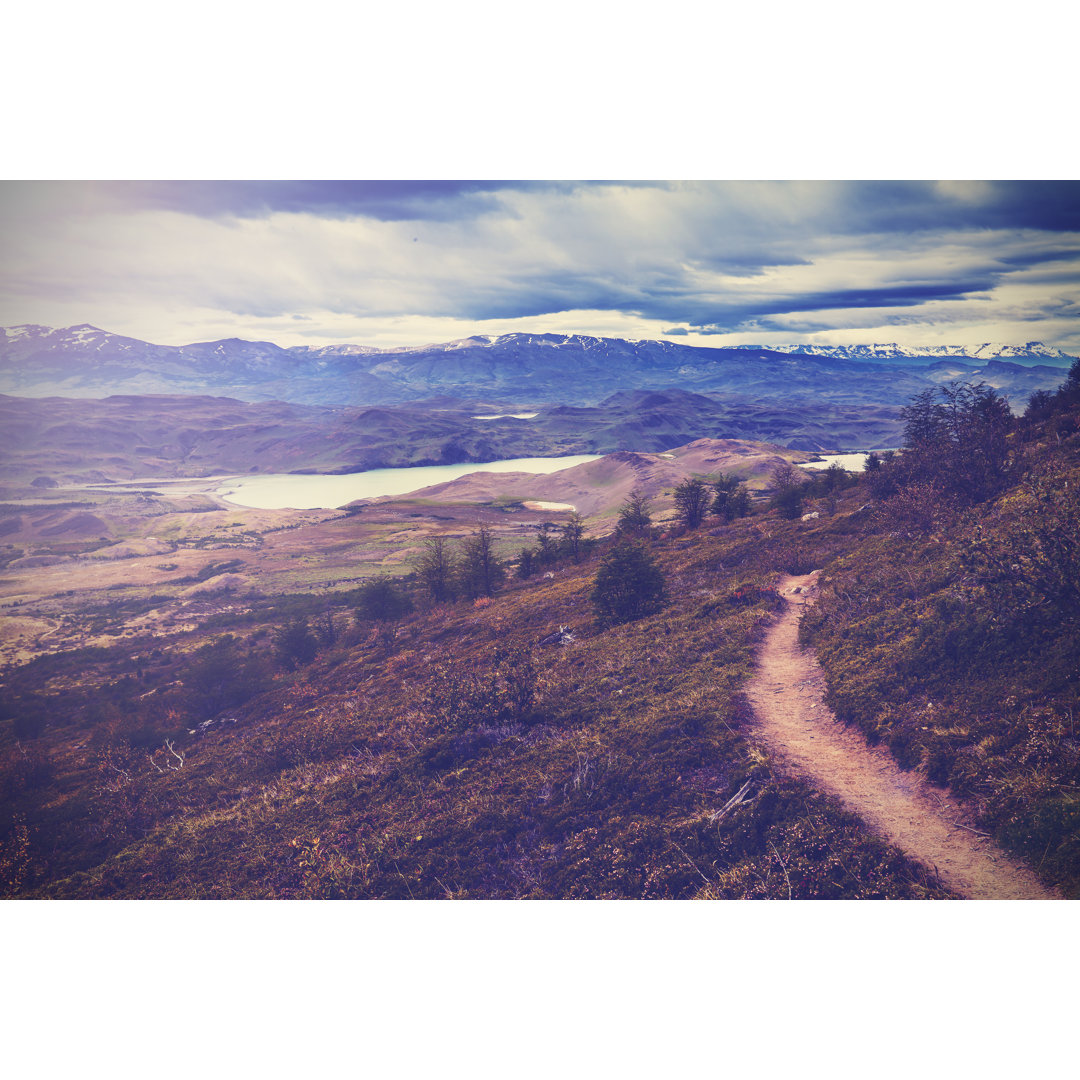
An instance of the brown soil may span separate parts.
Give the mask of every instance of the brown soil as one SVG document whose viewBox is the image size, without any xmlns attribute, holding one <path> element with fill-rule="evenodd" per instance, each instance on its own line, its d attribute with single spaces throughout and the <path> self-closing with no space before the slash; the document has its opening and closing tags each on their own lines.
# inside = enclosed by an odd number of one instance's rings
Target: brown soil
<svg viewBox="0 0 1080 1080">
<path fill-rule="evenodd" d="M 903 850 L 908 856 L 937 871 L 946 886 L 967 899 L 1060 899 L 1059 895 L 1042 886 L 1031 870 L 1010 858 L 981 833 L 963 806 L 913 772 L 903 772 L 884 748 L 868 746 L 859 733 L 842 725 L 823 702 L 823 675 L 812 652 L 801 648 L 796 635 L 802 607 L 814 602 L 816 573 L 785 578 L 778 586 L 788 605 L 771 629 L 759 655 L 758 668 L 747 692 L 756 713 L 756 734 L 769 750 L 792 770 L 809 778 L 816 786 L 838 797 L 877 833 Z"/>
</svg>

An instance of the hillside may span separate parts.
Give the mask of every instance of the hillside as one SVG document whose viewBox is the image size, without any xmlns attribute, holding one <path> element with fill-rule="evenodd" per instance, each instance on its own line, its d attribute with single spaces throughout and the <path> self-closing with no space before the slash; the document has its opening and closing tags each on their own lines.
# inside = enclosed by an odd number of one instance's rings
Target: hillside
<svg viewBox="0 0 1080 1080">
<path fill-rule="evenodd" d="M 44 509 L 81 521 L 82 541 L 48 536 L 35 511 L 18 510 L 19 530 L 34 522 L 47 565 L 7 568 L 16 591 L 7 600 L 24 635 L 47 616 L 54 650 L 5 669 L 0 718 L 0 864 L 8 895 L 49 897 L 656 897 L 925 898 L 976 894 L 940 878 L 919 846 L 892 847 L 873 812 L 857 815 L 789 762 L 791 749 L 764 735 L 747 694 L 767 636 L 779 625 L 792 575 L 817 570 L 818 596 L 798 627 L 824 669 L 824 699 L 842 725 L 914 776 L 926 802 L 950 806 L 946 824 L 1001 846 L 1058 895 L 1080 896 L 1080 693 L 1075 660 L 1080 651 L 1080 419 L 1075 368 L 1058 394 L 1040 397 L 1018 421 L 992 389 L 955 386 L 915 399 L 905 412 L 906 450 L 873 458 L 865 475 L 777 473 L 743 514 L 685 529 L 666 508 L 661 528 L 641 526 L 627 548 L 598 513 L 576 534 L 567 515 L 531 515 L 502 498 L 366 504 L 359 513 L 299 515 L 259 532 L 226 510 L 162 514 L 179 530 L 206 519 L 206 531 L 164 551 L 126 526 L 87 547 L 88 530 L 111 523 L 107 502 Z M 784 455 L 701 440 L 664 455 L 618 454 L 579 468 L 616 497 L 642 480 L 659 486 L 741 456 L 752 477 Z M 614 618 L 592 602 L 598 581 L 633 552 L 657 570 L 664 592 L 632 615 Z M 94 591 L 78 593 L 64 577 L 69 541 L 101 564 Z M 443 551 L 457 561 L 444 597 L 433 560 Z M 89 625 L 98 638 L 78 644 L 69 635 Z"/>
<path fill-rule="evenodd" d="M 589 597 L 607 543 L 473 601 L 418 606 L 387 623 L 344 620 L 361 593 L 327 599 L 299 596 L 235 604 L 163 650 L 149 638 L 42 658 L 6 672 L 3 792 L 9 812 L 3 859 L 16 894 L 45 896 L 606 897 L 929 897 L 950 895 L 946 887 L 827 796 L 774 762 L 758 741 L 744 690 L 760 645 L 782 604 L 775 590 L 787 574 L 821 566 L 822 596 L 802 625 L 826 668 L 827 700 L 839 717 L 970 808 L 971 820 L 1069 896 L 1080 890 L 1079 742 L 1069 719 L 1078 707 L 1076 605 L 1052 586 L 1073 548 L 1046 562 L 1046 539 L 1075 537 L 1079 433 L 1060 413 L 1050 424 L 1026 421 L 1010 433 L 1009 471 L 992 497 L 968 508 L 938 501 L 929 519 L 909 512 L 894 462 L 830 495 L 820 479 L 803 497 L 818 518 L 788 520 L 762 505 L 748 518 L 648 540 L 667 583 L 667 601 L 657 613 L 603 629 L 593 618 Z M 280 641 L 297 613 L 333 629 L 312 654 L 283 665 Z M 1000 548 L 1026 572 L 1000 575 L 993 553 Z M 716 450 L 691 444 L 686 459 Z"/>
<path fill-rule="evenodd" d="M 671 500 L 662 497 L 688 476 L 720 473 L 733 473 L 757 491 L 766 487 L 773 469 L 782 462 L 807 460 L 808 454 L 783 454 L 778 446 L 734 440 L 700 439 L 663 453 L 649 454 L 624 450 L 548 475 L 478 472 L 453 481 L 417 490 L 412 498 L 445 502 L 494 502 L 498 500 L 533 500 L 572 505 L 584 516 L 604 515 L 610 518 L 634 489 L 668 506 Z"/>
<path fill-rule="evenodd" d="M 809 402 L 761 404 L 670 391 L 618 394 L 596 407 L 536 406 L 530 418 L 482 419 L 506 410 L 490 402 L 441 398 L 422 404 L 336 409 L 275 402 L 251 404 L 227 398 L 168 396 L 117 396 L 100 400 L 0 397 L 0 467 L 9 483 L 43 480 L 62 484 L 119 480 L 281 472 L 347 473 L 370 469 L 626 450 L 658 453 L 703 437 L 761 441 L 813 452 L 867 449 L 895 444 L 901 430 L 896 407 L 828 407 Z"/>
<path fill-rule="evenodd" d="M 392 634 L 346 631 L 295 672 L 277 668 L 256 623 L 222 621 L 183 651 L 155 652 L 150 642 L 36 661 L 8 677 L 8 700 L 22 700 L 21 751 L 6 724 L 5 801 L 14 813 L 4 853 L 21 895 L 92 897 L 591 897 L 774 896 L 944 896 L 936 881 L 804 784 L 776 775 L 744 733 L 746 706 L 740 688 L 778 599 L 770 587 L 799 527 L 754 520 L 726 531 L 656 542 L 672 600 L 658 615 L 605 631 L 593 625 L 588 597 L 596 556 L 512 587 L 491 599 L 403 615 Z M 45 720 L 33 731 L 33 703 Z"/>
</svg>

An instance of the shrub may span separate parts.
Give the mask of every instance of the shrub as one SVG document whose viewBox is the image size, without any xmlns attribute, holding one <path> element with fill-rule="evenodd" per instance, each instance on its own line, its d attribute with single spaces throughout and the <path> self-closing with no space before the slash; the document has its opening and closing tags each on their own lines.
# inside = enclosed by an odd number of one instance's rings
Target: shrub
<svg viewBox="0 0 1080 1080">
<path fill-rule="evenodd" d="M 665 600 L 665 582 L 662 572 L 643 544 L 622 541 L 604 556 L 594 582 L 591 598 L 598 623 L 602 626 L 618 625 L 657 612 L 662 608 Z"/>
<path fill-rule="evenodd" d="M 421 692 L 419 704 L 421 711 L 435 720 L 444 734 L 460 735 L 478 728 L 523 722 L 529 715 L 537 697 L 538 671 L 531 649 L 523 647 L 498 646 L 493 650 L 491 666 L 485 670 L 460 662 L 436 665 Z"/>
<path fill-rule="evenodd" d="M 276 633 L 274 641 L 276 657 L 281 665 L 291 672 L 299 666 L 311 662 L 317 654 L 318 645 L 308 626 L 306 618 L 299 617 L 290 621 Z"/>
<path fill-rule="evenodd" d="M 363 584 L 358 591 L 356 606 L 356 615 L 358 619 L 369 620 L 375 622 L 392 622 L 413 609 L 412 600 L 401 584 L 388 577 L 381 577 Z"/>
<path fill-rule="evenodd" d="M 810 549 L 800 544 L 785 544 L 773 550 L 771 560 L 779 568 L 793 575 L 804 575 L 814 570 L 820 561 Z"/>
</svg>

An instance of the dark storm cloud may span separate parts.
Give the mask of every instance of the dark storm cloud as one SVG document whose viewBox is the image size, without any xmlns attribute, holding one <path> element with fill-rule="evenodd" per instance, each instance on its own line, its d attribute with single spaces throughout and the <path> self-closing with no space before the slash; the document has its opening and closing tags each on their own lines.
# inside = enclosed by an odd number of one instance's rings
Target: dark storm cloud
<svg viewBox="0 0 1080 1080">
<path fill-rule="evenodd" d="M 880 232 L 895 233 L 947 229 L 1034 229 L 1052 232 L 1080 231 L 1080 184 L 1074 181 L 992 181 L 973 185 L 971 197 L 965 198 L 937 181 L 867 181 L 838 184 L 838 198 L 827 217 L 831 229 L 843 232 Z"/>
<path fill-rule="evenodd" d="M 917 307 L 929 301 L 957 301 L 973 299 L 978 294 L 987 292 L 993 285 L 990 280 L 975 280 L 960 283 L 925 285 L 901 285 L 885 288 L 826 291 L 758 301 L 751 303 L 718 304 L 698 303 L 681 318 L 698 333 L 716 334 L 730 333 L 749 318 L 766 322 L 773 316 L 842 310 Z M 646 305 L 640 313 L 654 317 L 661 316 Z"/>
</svg>

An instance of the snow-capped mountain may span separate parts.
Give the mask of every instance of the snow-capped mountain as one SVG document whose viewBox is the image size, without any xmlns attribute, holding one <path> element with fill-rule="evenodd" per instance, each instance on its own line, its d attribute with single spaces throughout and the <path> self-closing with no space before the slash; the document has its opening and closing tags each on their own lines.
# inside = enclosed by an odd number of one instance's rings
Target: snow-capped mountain
<svg viewBox="0 0 1080 1080">
<path fill-rule="evenodd" d="M 0 392 L 27 397 L 96 397 L 155 394 L 222 395 L 249 401 L 286 401 L 316 405 L 389 404 L 424 400 L 438 396 L 493 401 L 595 404 L 617 391 L 674 389 L 773 402 L 801 399 L 846 404 L 903 404 L 924 387 L 953 378 L 985 380 L 1019 403 L 1035 389 L 1056 389 L 1071 358 L 1044 345 L 912 348 L 897 345 L 744 347 L 707 348 L 672 342 L 558 334 L 478 335 L 440 344 L 389 349 L 350 344 L 283 348 L 271 342 L 230 339 L 177 346 L 156 345 L 86 325 L 57 329 L 29 325 L 0 329 Z"/>
<path fill-rule="evenodd" d="M 993 359 L 1006 360 L 1022 363 L 1046 363 L 1067 366 L 1077 357 L 1034 340 L 1023 345 L 1014 345 L 999 343 L 984 343 L 976 345 L 903 346 L 896 343 L 884 343 L 844 346 L 830 346 L 806 343 L 759 346 L 731 346 L 723 347 L 742 349 L 758 347 L 781 353 L 823 356 L 871 362 L 889 362 L 946 358 L 965 358 L 985 361 Z"/>
</svg>

